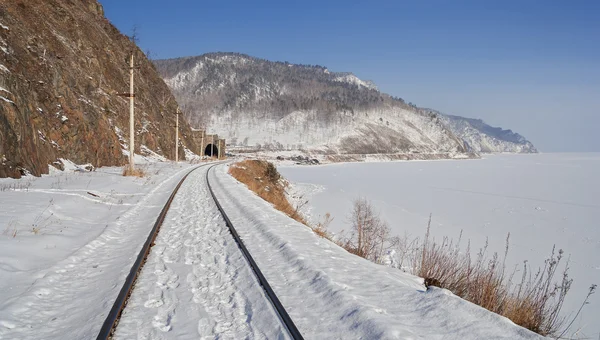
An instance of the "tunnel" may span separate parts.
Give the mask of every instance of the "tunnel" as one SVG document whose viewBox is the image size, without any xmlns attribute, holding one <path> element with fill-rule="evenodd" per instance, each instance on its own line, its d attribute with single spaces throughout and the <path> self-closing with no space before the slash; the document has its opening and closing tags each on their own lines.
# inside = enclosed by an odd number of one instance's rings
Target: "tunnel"
<svg viewBox="0 0 600 340">
<path fill-rule="evenodd" d="M 204 151 L 204 155 L 212 157 L 218 157 L 218 147 L 213 144 L 208 144 L 205 149 Z"/>
</svg>

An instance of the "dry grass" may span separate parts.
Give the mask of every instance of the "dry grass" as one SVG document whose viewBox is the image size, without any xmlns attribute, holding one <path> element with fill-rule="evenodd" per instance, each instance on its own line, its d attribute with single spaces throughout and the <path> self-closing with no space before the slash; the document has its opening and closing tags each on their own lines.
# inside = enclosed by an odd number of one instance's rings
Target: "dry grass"
<svg viewBox="0 0 600 340">
<path fill-rule="evenodd" d="M 275 166 L 270 162 L 259 160 L 247 160 L 233 164 L 228 171 L 234 178 L 243 183 L 251 190 L 257 194 L 266 201 L 271 203 L 277 210 L 281 211 L 298 222 L 308 225 L 306 221 L 301 215 L 288 201 L 285 194 L 285 183 L 282 179 Z"/>
<path fill-rule="evenodd" d="M 515 282 L 514 277 L 517 272 L 517 268 L 507 275 L 505 262 L 509 249 L 509 234 L 507 237 L 505 251 L 502 259 L 497 253 L 487 256 L 487 243 L 478 253 L 475 259 L 471 258 L 469 245 L 463 253 L 460 248 L 460 240 L 456 243 L 446 237 L 439 243 L 430 237 L 430 224 L 429 224 L 423 241 L 412 256 L 414 274 L 425 278 L 426 285 L 432 285 L 444 288 L 465 299 L 506 317 L 519 325 L 542 335 L 557 337 L 564 328 L 564 319 L 559 316 L 566 295 L 570 289 L 572 281 L 568 276 L 568 259 L 560 271 L 559 269 L 564 256 L 563 251 L 553 249 L 550 255 L 544 262 L 544 266 L 533 273 L 525 260 L 519 280 Z"/>
<path fill-rule="evenodd" d="M 344 246 L 341 242 L 334 240 L 332 235 L 328 232 L 328 228 L 333 219 L 329 213 L 325 214 L 323 221 L 319 221 L 316 225 L 311 225 L 302 215 L 299 211 L 299 207 L 293 207 L 287 199 L 286 192 L 287 182 L 281 176 L 274 165 L 270 162 L 259 160 L 246 160 L 234 164 L 230 167 L 229 172 L 234 178 L 243 183 L 251 190 L 260 196 L 261 198 L 270 203 L 278 210 L 284 213 L 295 220 L 311 228 L 315 234 L 339 245 Z"/>
<path fill-rule="evenodd" d="M 145 172 L 141 169 L 137 168 L 130 168 L 129 165 L 128 165 L 123 168 L 122 176 L 132 176 L 141 178 L 146 176 Z"/>
<path fill-rule="evenodd" d="M 349 237 L 334 241 L 327 229 L 333 219 L 329 213 L 325 215 L 323 221 L 311 226 L 287 200 L 285 193 L 286 183 L 281 178 L 274 165 L 268 162 L 259 160 L 245 160 L 230 167 L 229 173 L 279 210 L 298 221 L 310 227 L 318 235 L 336 243 L 349 252 L 379 263 L 387 250 L 396 249 L 401 257 L 400 267 L 406 264 L 412 273 L 425 278 L 425 286 L 436 286 L 448 289 L 458 296 L 508 318 L 517 324 L 542 335 L 560 338 L 567 332 L 572 322 L 565 327 L 565 320 L 559 316 L 566 295 L 570 289 L 572 281 L 568 276 L 568 259 L 560 271 L 564 255 L 563 250 L 553 251 L 542 267 L 533 273 L 525 260 L 519 281 L 514 280 L 517 268 L 507 275 L 505 262 L 509 249 L 509 233 L 507 237 L 505 251 L 502 258 L 496 253 L 487 256 L 487 242 L 474 259 L 471 258 L 470 243 L 463 252 L 460 246 L 460 236 L 458 242 L 445 238 L 438 242 L 430 236 L 430 219 L 423 242 L 416 238 L 411 240 L 406 234 L 403 239 L 390 235 L 390 230 L 386 222 L 382 220 L 367 200 L 360 198 L 354 201 L 354 207 L 349 221 L 352 225 L 352 231 Z M 589 296 L 595 292 L 596 286 L 592 285 L 582 306 L 586 304 Z"/>
</svg>

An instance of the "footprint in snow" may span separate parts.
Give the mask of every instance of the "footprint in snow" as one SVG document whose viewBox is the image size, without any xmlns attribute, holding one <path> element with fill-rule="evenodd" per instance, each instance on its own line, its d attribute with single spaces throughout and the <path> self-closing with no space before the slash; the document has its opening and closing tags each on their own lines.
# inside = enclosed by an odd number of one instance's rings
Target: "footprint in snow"
<svg viewBox="0 0 600 340">
<path fill-rule="evenodd" d="M 149 294 L 148 300 L 143 305 L 147 308 L 156 308 L 161 306 L 164 304 L 163 297 L 163 290 L 156 288 L 153 294 Z"/>
</svg>

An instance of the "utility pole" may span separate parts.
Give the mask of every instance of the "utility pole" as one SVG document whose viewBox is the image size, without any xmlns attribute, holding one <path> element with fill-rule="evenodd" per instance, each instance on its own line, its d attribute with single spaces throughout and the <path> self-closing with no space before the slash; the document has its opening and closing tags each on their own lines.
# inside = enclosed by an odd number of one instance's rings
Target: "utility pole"
<svg viewBox="0 0 600 340">
<path fill-rule="evenodd" d="M 175 127 L 176 131 L 175 137 L 176 135 L 175 144 L 175 162 L 178 162 L 178 126 L 179 116 L 181 113 L 179 108 L 178 106 L 176 113 L 175 112 L 176 118 L 176 123 Z"/>
<path fill-rule="evenodd" d="M 134 169 L 134 133 L 135 135 L 134 126 L 135 125 L 134 118 L 134 96 L 135 98 L 134 89 L 134 69 L 136 68 L 134 64 L 134 56 L 132 51 L 130 58 L 130 93 L 117 93 L 118 96 L 129 97 L 130 99 L 130 126 L 129 133 L 130 137 L 129 146 L 129 168 L 132 172 Z"/>
<path fill-rule="evenodd" d="M 129 162 L 130 170 L 133 171 L 134 169 L 134 57 L 132 52 L 130 60 L 130 91 L 129 95 L 130 99 L 130 133 L 129 154 Z"/>
</svg>

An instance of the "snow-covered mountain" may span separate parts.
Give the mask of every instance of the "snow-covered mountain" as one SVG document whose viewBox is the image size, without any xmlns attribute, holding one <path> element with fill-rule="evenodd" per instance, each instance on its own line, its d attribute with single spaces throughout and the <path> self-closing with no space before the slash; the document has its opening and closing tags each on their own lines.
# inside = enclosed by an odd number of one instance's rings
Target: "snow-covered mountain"
<svg viewBox="0 0 600 340">
<path fill-rule="evenodd" d="M 230 145 L 269 149 L 303 149 L 329 154 L 395 154 L 418 155 L 422 158 L 463 156 L 467 152 L 489 149 L 473 145 L 475 138 L 462 140 L 459 136 L 439 113 L 428 109 L 423 109 L 379 91 L 373 82 L 361 80 L 352 73 L 330 72 L 327 68 L 317 65 L 298 65 L 285 62 L 273 62 L 236 53 L 210 53 L 199 56 L 155 61 L 158 70 L 186 112 L 186 116 L 191 125 L 197 128 L 207 128 L 226 138 Z M 474 129 L 484 134 L 483 129 Z"/>
<path fill-rule="evenodd" d="M 273 62 L 235 53 L 213 53 L 200 56 L 156 61 L 157 68 L 185 111 L 192 126 L 198 128 L 205 127 L 228 139 L 229 144 L 267 149 L 303 149 L 325 153 L 346 154 L 400 153 L 407 154 L 443 155 L 450 157 L 466 152 L 463 143 L 436 116 L 407 104 L 402 100 L 379 92 L 371 82 L 363 81 L 351 73 L 335 73 L 322 66 L 298 65 L 282 62 Z"/>
<path fill-rule="evenodd" d="M 520 153 L 536 153 L 538 152 L 532 143 L 519 134 L 515 133 L 510 130 L 505 130 L 501 128 L 488 125 L 480 119 L 474 119 L 457 116 L 440 114 L 442 121 L 459 137 L 464 141 L 465 146 L 469 151 L 485 153 L 505 152 Z"/>
</svg>

